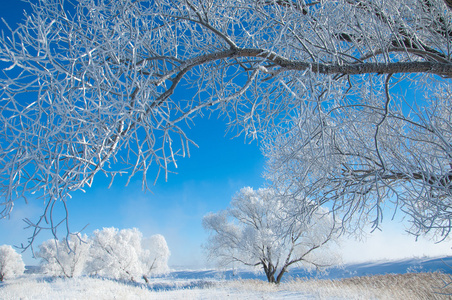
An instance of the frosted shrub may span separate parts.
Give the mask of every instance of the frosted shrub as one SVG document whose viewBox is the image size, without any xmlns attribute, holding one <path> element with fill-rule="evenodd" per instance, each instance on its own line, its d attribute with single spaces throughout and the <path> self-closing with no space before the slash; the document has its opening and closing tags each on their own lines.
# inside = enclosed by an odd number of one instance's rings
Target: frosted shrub
<svg viewBox="0 0 452 300">
<path fill-rule="evenodd" d="M 2 245 L 0 248 L 0 281 L 4 281 L 6 279 L 12 278 L 23 274 L 25 267 L 24 263 L 20 254 L 17 253 L 11 246 L 7 245 Z"/>
<path fill-rule="evenodd" d="M 40 258 L 44 273 L 49 275 L 66 277 L 70 278 L 79 276 L 83 273 L 89 252 L 89 245 L 87 236 L 72 235 L 69 240 L 64 239 L 60 240 L 52 239 L 46 241 L 39 246 L 39 251 L 35 255 Z"/>
<path fill-rule="evenodd" d="M 168 266 L 169 250 L 166 244 L 164 237 L 160 235 L 153 236 L 147 239 L 143 239 L 141 232 L 136 228 L 119 230 L 113 227 L 95 231 L 91 239 L 90 260 L 87 269 L 88 273 L 111 277 L 118 279 L 135 280 L 141 277 L 147 282 L 147 277 L 151 274 L 163 273 L 168 271 Z"/>
<path fill-rule="evenodd" d="M 160 274 L 169 272 L 168 261 L 170 254 L 170 252 L 165 239 L 162 235 L 157 234 L 147 238 L 142 239 L 142 247 L 141 258 L 143 270 L 143 279 L 147 282 L 147 276 L 152 275 Z"/>
</svg>

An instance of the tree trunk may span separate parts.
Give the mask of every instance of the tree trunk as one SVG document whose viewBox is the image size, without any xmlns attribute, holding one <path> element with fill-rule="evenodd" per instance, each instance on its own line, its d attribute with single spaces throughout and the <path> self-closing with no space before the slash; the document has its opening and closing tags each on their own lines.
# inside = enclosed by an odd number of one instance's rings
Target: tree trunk
<svg viewBox="0 0 452 300">
<path fill-rule="evenodd" d="M 146 283 L 147 284 L 149 284 L 149 281 L 146 275 L 142 275 L 142 277 Z"/>
<path fill-rule="evenodd" d="M 284 266 L 278 275 L 276 279 L 276 282 L 274 283 L 279 284 L 283 276 L 287 271 L 287 268 L 285 267 Z"/>
<path fill-rule="evenodd" d="M 269 283 L 276 283 L 275 277 L 274 276 L 274 272 L 266 272 L 266 275 Z"/>
<path fill-rule="evenodd" d="M 267 277 L 269 283 L 276 283 L 276 281 L 274 275 L 276 271 L 276 270 L 271 263 L 268 266 L 264 263 L 262 263 L 264 270 L 265 273 Z"/>
</svg>

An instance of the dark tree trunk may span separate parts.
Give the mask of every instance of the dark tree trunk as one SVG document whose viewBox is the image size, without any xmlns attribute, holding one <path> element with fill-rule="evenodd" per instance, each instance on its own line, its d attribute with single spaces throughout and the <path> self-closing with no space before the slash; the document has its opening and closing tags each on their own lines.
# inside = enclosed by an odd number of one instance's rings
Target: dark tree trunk
<svg viewBox="0 0 452 300">
<path fill-rule="evenodd" d="M 283 276 L 287 271 L 287 268 L 285 267 L 284 266 L 278 275 L 276 279 L 276 282 L 274 283 L 279 284 Z"/>
<path fill-rule="evenodd" d="M 145 280 L 146 284 L 149 284 L 149 281 L 146 275 L 142 275 L 142 278 Z"/>
<path fill-rule="evenodd" d="M 273 273 L 269 272 L 267 272 L 266 275 L 269 283 L 276 283 L 276 282 L 274 275 L 274 271 Z"/>
<path fill-rule="evenodd" d="M 268 265 L 264 263 L 262 263 L 264 270 L 265 273 L 267 277 L 269 283 L 276 283 L 275 276 L 276 269 L 270 262 Z"/>
</svg>

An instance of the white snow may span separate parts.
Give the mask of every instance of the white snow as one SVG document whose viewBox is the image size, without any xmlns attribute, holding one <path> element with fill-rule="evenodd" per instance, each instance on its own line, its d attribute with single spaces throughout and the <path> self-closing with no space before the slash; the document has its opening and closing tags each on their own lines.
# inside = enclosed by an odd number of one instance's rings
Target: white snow
<svg viewBox="0 0 452 300">
<path fill-rule="evenodd" d="M 238 281 L 212 280 L 208 281 L 190 280 L 184 282 L 172 281 L 155 281 L 150 285 L 121 282 L 108 279 L 85 277 L 66 279 L 51 279 L 38 276 L 24 276 L 0 285 L 0 299 L 91 299 L 95 300 L 110 299 L 240 299 L 359 299 L 364 295 L 360 292 L 349 289 L 335 289 L 317 288 L 311 284 L 301 288 L 300 284 L 283 284 L 279 287 L 262 281 Z M 153 288 L 154 284 L 157 288 Z"/>
<path fill-rule="evenodd" d="M 391 262 L 365 263 L 345 266 L 340 269 L 332 269 L 328 274 L 314 275 L 324 279 L 317 279 L 304 280 L 308 273 L 298 270 L 289 273 L 285 281 L 279 285 L 270 284 L 262 280 L 264 275 L 240 271 L 193 270 L 173 271 L 164 276 L 150 278 L 149 283 L 117 280 L 109 278 L 84 276 L 66 279 L 28 273 L 14 279 L 7 280 L 0 284 L 0 299 L 5 300 L 21 299 L 25 300 L 46 299 L 91 299 L 95 300 L 118 299 L 210 299 L 218 300 L 227 299 L 362 299 L 435 299 L 444 283 L 450 280 L 449 274 L 427 273 L 379 276 L 379 274 L 404 273 L 414 268 L 427 272 L 440 270 L 450 273 L 450 269 L 446 266 L 451 262 L 452 258 L 422 259 Z M 332 279 L 352 276 L 363 276 L 338 281 Z M 375 275 L 378 277 L 366 277 L 366 275 Z"/>
</svg>

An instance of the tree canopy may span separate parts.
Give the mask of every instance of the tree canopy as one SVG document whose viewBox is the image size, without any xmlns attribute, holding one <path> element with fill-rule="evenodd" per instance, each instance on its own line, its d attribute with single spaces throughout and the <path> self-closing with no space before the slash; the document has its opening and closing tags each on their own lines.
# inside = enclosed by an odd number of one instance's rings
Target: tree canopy
<svg viewBox="0 0 452 300">
<path fill-rule="evenodd" d="M 39 245 L 39 250 L 36 254 L 36 257 L 40 259 L 43 273 L 52 276 L 58 276 L 72 278 L 82 275 L 86 266 L 90 247 L 90 243 L 86 235 L 77 234 L 79 235 L 71 235 L 69 239 L 64 239 L 60 240 L 52 239 L 45 241 Z"/>
<path fill-rule="evenodd" d="M 281 188 L 297 193 L 307 188 L 296 184 L 298 178 L 317 183 L 315 166 L 325 166 L 328 183 L 318 189 L 319 203 L 332 200 L 349 215 L 368 207 L 377 210 L 376 225 L 381 218 L 379 203 L 396 193 L 403 209 L 411 215 L 419 230 L 440 229 L 447 235 L 450 228 L 451 175 L 450 96 L 452 16 L 450 1 L 436 0 L 337 0 L 243 0 L 239 1 L 177 0 L 152 1 L 146 0 L 82 0 L 75 2 L 60 0 L 30 0 L 30 8 L 21 24 L 0 38 L 0 59 L 3 69 L 0 79 L 0 144 L 0 192 L 3 218 L 10 213 L 16 200 L 33 194 L 44 199 L 47 206 L 41 219 L 28 223 L 37 228 L 50 217 L 57 200 L 65 205 L 71 192 L 91 186 L 96 174 L 103 173 L 113 180 L 116 174 L 141 175 L 146 189 L 148 174 L 168 173 L 179 157 L 189 154 L 190 138 L 185 125 L 215 109 L 223 114 L 233 132 L 268 141 L 267 145 L 278 144 L 288 156 L 270 167 L 277 172 Z M 293 169 L 292 159 L 310 151 L 318 154 L 313 161 Z M 186 89 L 184 96 L 175 97 L 176 89 Z M 410 91 L 394 93 L 394 85 Z M 295 144 L 287 143 L 292 138 L 297 139 Z"/>
<path fill-rule="evenodd" d="M 135 281 L 142 278 L 148 283 L 148 276 L 152 275 L 165 273 L 169 271 L 168 262 L 170 252 L 165 239 L 162 235 L 154 235 L 148 238 L 143 239 L 142 233 L 137 228 L 120 230 L 112 227 L 99 230 L 95 230 L 90 240 L 89 257 L 85 270 L 86 274 L 107 276 L 118 279 L 125 279 Z"/>
<path fill-rule="evenodd" d="M 23 274 L 25 269 L 25 265 L 20 254 L 15 251 L 10 245 L 2 245 L 0 248 L 0 282 L 3 282 L 5 280 L 10 279 Z"/>
</svg>

